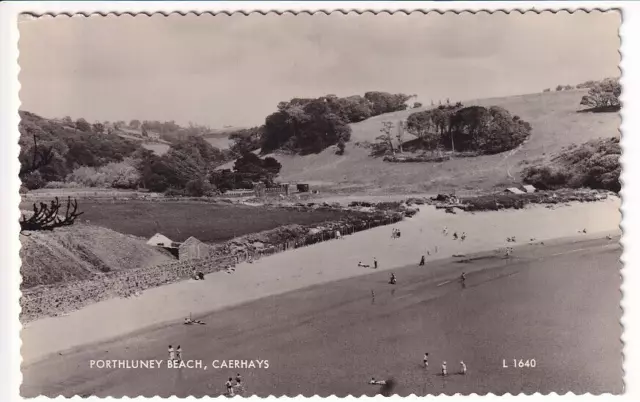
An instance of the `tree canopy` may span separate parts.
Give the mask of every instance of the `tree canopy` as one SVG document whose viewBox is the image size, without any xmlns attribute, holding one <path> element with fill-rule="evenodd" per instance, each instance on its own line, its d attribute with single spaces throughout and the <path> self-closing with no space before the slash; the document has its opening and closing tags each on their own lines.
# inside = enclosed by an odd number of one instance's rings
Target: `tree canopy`
<svg viewBox="0 0 640 402">
<path fill-rule="evenodd" d="M 411 114 L 407 120 L 406 125 L 407 130 L 419 138 L 424 148 L 430 150 L 441 148 L 457 151 L 476 151 L 487 154 L 493 154 L 512 149 L 522 143 L 531 134 L 531 127 L 529 123 L 523 121 L 517 116 L 513 116 L 505 109 L 495 106 L 488 108 L 477 106 L 463 107 L 462 103 L 457 103 Z"/>
<path fill-rule="evenodd" d="M 280 149 L 301 154 L 317 153 L 332 145 L 343 144 L 350 140 L 351 130 L 349 123 L 358 122 L 380 114 L 404 110 L 408 107 L 406 102 L 414 96 L 410 95 L 385 93 L 387 92 L 368 92 L 363 96 L 356 95 L 341 98 L 334 95 L 329 95 L 318 98 L 294 98 L 287 102 L 280 102 L 277 107 L 278 110 L 267 117 L 264 125 L 261 129 L 260 142 L 262 153 L 267 153 Z M 244 145 L 245 141 L 236 142 Z"/>
</svg>

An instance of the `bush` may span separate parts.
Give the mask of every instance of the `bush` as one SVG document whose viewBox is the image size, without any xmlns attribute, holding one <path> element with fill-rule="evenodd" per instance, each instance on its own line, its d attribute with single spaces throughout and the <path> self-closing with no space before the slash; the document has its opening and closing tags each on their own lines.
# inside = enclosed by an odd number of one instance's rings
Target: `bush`
<svg viewBox="0 0 640 402">
<path fill-rule="evenodd" d="M 531 166 L 533 167 L 528 167 L 523 171 L 524 181 L 525 183 L 534 185 L 538 189 L 546 190 L 566 187 L 571 176 L 565 171 L 561 171 L 558 167 L 542 166 Z"/>
<path fill-rule="evenodd" d="M 50 181 L 52 182 L 48 182 L 44 187 L 44 188 L 51 189 L 56 189 L 67 188 L 67 183 L 60 181 Z"/>
<path fill-rule="evenodd" d="M 214 188 L 211 183 L 203 179 L 196 179 L 188 182 L 185 188 L 185 193 L 189 196 L 199 197 L 206 196 L 211 196 L 214 192 Z"/>
<path fill-rule="evenodd" d="M 609 109 L 613 111 L 619 110 L 620 106 L 619 96 L 621 95 L 621 85 L 617 79 L 610 78 L 602 81 L 591 86 L 587 95 L 583 96 L 579 105 L 587 106 L 598 109 Z"/>
<path fill-rule="evenodd" d="M 67 176 L 67 182 L 74 182 L 86 187 L 118 188 L 125 189 L 133 189 L 137 188 L 140 180 L 140 175 L 135 167 L 133 166 L 131 161 L 111 163 L 104 166 L 96 168 L 86 166 L 82 166 L 76 169 Z"/>
<path fill-rule="evenodd" d="M 620 161 L 621 149 L 617 138 L 590 141 L 577 147 L 565 150 L 553 158 L 550 164 L 532 166 L 523 170 L 522 175 L 524 182 L 535 186 L 541 189 L 556 189 L 565 187 L 574 188 L 583 188 L 604 189 L 616 192 L 620 192 L 621 186 L 619 180 L 621 169 Z"/>
<path fill-rule="evenodd" d="M 32 190 L 44 187 L 46 183 L 39 171 L 35 171 L 25 175 L 22 179 L 22 185 L 28 189 L 28 190 Z"/>
</svg>

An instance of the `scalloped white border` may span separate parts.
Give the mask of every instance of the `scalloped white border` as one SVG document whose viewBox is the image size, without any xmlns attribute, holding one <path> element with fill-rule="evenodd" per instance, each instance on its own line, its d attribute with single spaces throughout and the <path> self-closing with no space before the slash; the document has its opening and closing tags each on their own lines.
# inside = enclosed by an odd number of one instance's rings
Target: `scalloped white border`
<svg viewBox="0 0 640 402">
<path fill-rule="evenodd" d="M 640 250 L 631 246 L 640 243 L 640 213 L 630 206 L 640 205 L 640 158 L 633 156 L 640 155 L 640 114 L 631 111 L 640 111 L 640 2 L 597 2 L 591 1 L 545 2 L 482 2 L 338 2 L 334 1 L 302 2 L 84 2 L 73 2 L 34 2 L 0 3 L 0 49 L 2 56 L 0 66 L 0 185 L 3 195 L 0 199 L 0 220 L 3 229 L 0 233 L 0 256 L 4 257 L 0 271 L 0 401 L 20 401 L 19 386 L 21 382 L 20 357 L 18 286 L 20 282 L 19 268 L 18 209 L 19 199 L 17 128 L 19 120 L 17 112 L 19 104 L 17 15 L 22 12 L 45 13 L 105 13 L 116 11 L 120 13 L 161 12 L 165 13 L 257 11 L 263 13 L 271 11 L 283 12 L 332 11 L 380 12 L 426 10 L 449 11 L 553 10 L 600 9 L 621 9 L 623 14 L 621 55 L 623 118 L 622 128 L 623 162 L 623 256 L 623 320 L 624 364 L 626 393 L 621 396 L 583 396 L 550 394 L 546 396 L 538 394 L 500 397 L 490 394 L 486 396 L 430 396 L 425 399 L 445 398 L 452 401 L 473 400 L 526 399 L 534 401 L 553 400 L 607 400 L 640 401 L 640 272 Z M 86 398 L 75 397 L 70 400 L 102 401 L 96 397 Z M 404 399 L 418 401 L 418 397 L 412 396 Z M 33 401 L 45 401 L 49 398 L 39 397 Z M 166 398 L 177 402 L 179 397 Z M 309 398 L 320 402 L 320 397 Z M 259 397 L 253 397 L 249 400 L 257 401 Z M 336 396 L 327 399 L 337 401 Z M 391 397 L 396 400 L 402 397 Z M 158 401 L 162 398 L 151 398 Z"/>
</svg>

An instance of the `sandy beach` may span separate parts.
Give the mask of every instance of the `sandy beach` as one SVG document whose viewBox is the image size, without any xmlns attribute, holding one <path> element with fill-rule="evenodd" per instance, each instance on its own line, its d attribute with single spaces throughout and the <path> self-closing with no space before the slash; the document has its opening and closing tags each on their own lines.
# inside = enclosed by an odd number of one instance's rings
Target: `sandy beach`
<svg viewBox="0 0 640 402">
<path fill-rule="evenodd" d="M 620 202 L 619 198 L 612 197 L 604 201 L 595 203 L 581 203 L 550 208 L 540 205 L 530 206 L 523 210 L 510 210 L 493 212 L 448 214 L 425 205 L 416 216 L 392 226 L 379 227 L 336 240 L 278 254 L 250 263 L 239 264 L 234 273 L 229 274 L 222 272 L 208 275 L 205 281 L 185 281 L 149 290 L 136 298 L 107 300 L 60 317 L 42 319 L 27 324 L 22 331 L 22 356 L 25 364 L 42 359 L 49 354 L 126 335 L 145 328 L 178 321 L 191 314 L 195 316 L 258 299 L 314 285 L 372 273 L 372 269 L 358 267 L 358 262 L 372 265 L 374 256 L 378 261 L 378 270 L 387 270 L 418 262 L 422 254 L 426 256 L 427 262 L 452 256 L 527 244 L 533 238 L 537 241 L 579 236 L 584 228 L 589 236 L 599 233 L 619 234 Z M 398 239 L 391 239 L 391 228 L 398 228 L 403 235 Z M 467 234 L 465 241 L 453 240 L 452 236 L 454 232 Z M 506 243 L 506 237 L 516 236 L 516 243 Z M 448 232 L 447 237 L 442 233 L 445 226 Z"/>
</svg>

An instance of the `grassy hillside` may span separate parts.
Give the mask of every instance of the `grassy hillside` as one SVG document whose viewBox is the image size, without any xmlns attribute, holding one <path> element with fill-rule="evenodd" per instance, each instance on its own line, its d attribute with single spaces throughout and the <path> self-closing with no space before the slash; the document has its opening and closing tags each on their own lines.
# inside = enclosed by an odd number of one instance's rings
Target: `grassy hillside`
<svg viewBox="0 0 640 402">
<path fill-rule="evenodd" d="M 130 269 L 155 265 L 174 259 L 168 253 L 146 244 L 146 240 L 126 235 L 101 227 L 84 224 L 76 224 L 69 227 L 61 228 L 48 232 L 29 232 L 29 236 L 20 235 L 21 245 L 20 255 L 22 263 L 21 270 L 23 279 L 22 288 L 24 289 L 43 284 L 48 284 L 89 278 L 101 272 L 124 269 Z"/>
<path fill-rule="evenodd" d="M 297 224 L 304 225 L 336 220 L 345 217 L 348 213 L 331 210 L 301 211 L 280 208 L 258 207 L 241 205 L 183 202 L 111 201 L 99 201 L 81 200 L 78 207 L 84 212 L 81 219 L 90 221 L 92 225 L 99 226 L 121 233 L 148 238 L 159 232 L 176 241 L 184 241 L 192 235 L 204 242 L 218 243 L 243 235 L 272 229 L 284 225 Z M 29 204 L 23 203 L 22 207 L 27 209 Z M 74 231 L 76 226 L 71 226 Z"/>
<path fill-rule="evenodd" d="M 486 107 L 496 105 L 532 124 L 533 129 L 531 137 L 520 149 L 501 154 L 453 160 L 441 163 L 389 163 L 369 156 L 369 150 L 355 145 L 356 142 L 373 141 L 380 135 L 381 122 L 386 120 L 395 122 L 407 118 L 409 114 L 425 108 L 392 113 L 375 117 L 352 125 L 353 134 L 343 156 L 335 155 L 335 146 L 315 155 L 297 156 L 273 155 L 282 165 L 281 180 L 305 182 L 335 191 L 360 191 L 370 193 L 389 193 L 399 191 L 422 192 L 487 189 L 508 185 L 520 181 L 519 174 L 528 164 L 542 160 L 546 155 L 558 152 L 564 147 L 576 143 L 582 143 L 595 138 L 620 136 L 618 130 L 621 120 L 617 113 L 577 113 L 581 97 L 585 94 L 585 90 L 542 93 L 465 102 L 465 106 L 478 105 Z"/>
</svg>

